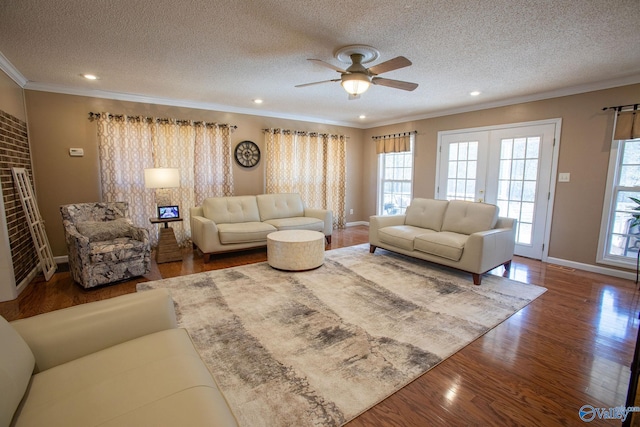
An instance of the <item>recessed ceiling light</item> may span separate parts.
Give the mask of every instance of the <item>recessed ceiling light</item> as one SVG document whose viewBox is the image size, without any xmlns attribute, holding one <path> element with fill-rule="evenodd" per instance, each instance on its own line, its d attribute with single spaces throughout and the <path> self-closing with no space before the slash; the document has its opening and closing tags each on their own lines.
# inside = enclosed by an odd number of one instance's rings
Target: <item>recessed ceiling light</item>
<svg viewBox="0 0 640 427">
<path fill-rule="evenodd" d="M 359 116 L 360 119 L 364 119 L 367 117 L 363 114 Z"/>
<path fill-rule="evenodd" d="M 82 74 L 82 75 L 85 79 L 92 80 L 97 80 L 98 78 L 98 76 L 91 74 Z"/>
<path fill-rule="evenodd" d="M 477 96 L 481 94 L 481 92 L 479 91 L 474 91 L 470 92 L 470 95 L 473 96 Z"/>
<path fill-rule="evenodd" d="M 261 99 L 254 99 L 253 102 L 257 104 L 262 104 L 263 102 L 263 100 Z"/>
</svg>

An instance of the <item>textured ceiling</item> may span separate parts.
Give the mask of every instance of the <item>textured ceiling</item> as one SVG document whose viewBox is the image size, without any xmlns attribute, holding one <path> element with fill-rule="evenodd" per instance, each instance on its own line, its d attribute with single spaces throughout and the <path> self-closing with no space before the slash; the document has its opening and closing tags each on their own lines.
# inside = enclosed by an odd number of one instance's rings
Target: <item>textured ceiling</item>
<svg viewBox="0 0 640 427">
<path fill-rule="evenodd" d="M 443 0 L 365 0 L 211 0 L 201 1 L 151 0 L 117 0 L 88 2 L 84 0 L 0 0 L 0 64 L 28 88 L 165 103 L 364 127 L 479 108 L 640 82 L 640 0 Z M 294 85 L 340 77 L 336 72 L 306 60 L 314 57 L 342 67 L 347 67 L 332 56 L 339 47 L 354 44 L 370 45 L 378 49 L 381 57 L 367 67 L 400 55 L 411 59 L 413 66 L 385 73 L 382 77 L 420 83 L 413 93 L 375 85 L 359 99 L 350 101 L 338 82 L 295 89 Z M 91 82 L 80 78 L 81 73 L 96 73 L 101 79 Z M 473 89 L 483 92 L 479 97 L 468 96 Z M 251 101 L 257 97 L 265 100 L 260 106 Z"/>
</svg>

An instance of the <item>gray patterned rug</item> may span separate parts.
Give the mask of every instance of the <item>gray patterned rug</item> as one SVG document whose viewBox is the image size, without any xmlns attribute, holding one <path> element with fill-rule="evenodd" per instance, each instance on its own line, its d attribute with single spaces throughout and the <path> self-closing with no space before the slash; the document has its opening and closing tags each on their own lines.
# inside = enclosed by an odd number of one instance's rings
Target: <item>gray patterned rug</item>
<svg viewBox="0 0 640 427">
<path fill-rule="evenodd" d="M 473 285 L 470 274 L 460 273 L 379 249 L 375 254 L 368 254 L 368 244 L 327 251 L 325 264 L 316 270 L 298 273 L 287 273 L 270 268 L 266 262 L 139 284 L 138 291 L 156 288 L 169 288 L 176 305 L 179 324 L 188 330 L 203 359 L 213 374 L 242 426 L 337 426 L 345 423 L 401 388 L 497 325 L 546 291 L 542 288 L 491 275 L 484 277 L 481 286 Z"/>
</svg>

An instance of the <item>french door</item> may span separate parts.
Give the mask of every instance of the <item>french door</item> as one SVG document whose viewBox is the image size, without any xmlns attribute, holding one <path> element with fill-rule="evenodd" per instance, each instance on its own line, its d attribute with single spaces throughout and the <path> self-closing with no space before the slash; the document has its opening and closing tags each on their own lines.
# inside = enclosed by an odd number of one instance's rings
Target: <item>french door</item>
<svg viewBox="0 0 640 427">
<path fill-rule="evenodd" d="M 516 242 L 515 254 L 536 259 L 543 259 L 548 236 L 552 195 L 552 172 L 555 173 L 554 159 L 557 159 L 555 141 L 559 134 L 560 120 L 468 130 L 440 132 L 438 136 L 439 144 L 438 177 L 436 183 L 436 197 L 441 199 L 485 202 L 498 205 L 501 216 L 517 219 Z"/>
</svg>

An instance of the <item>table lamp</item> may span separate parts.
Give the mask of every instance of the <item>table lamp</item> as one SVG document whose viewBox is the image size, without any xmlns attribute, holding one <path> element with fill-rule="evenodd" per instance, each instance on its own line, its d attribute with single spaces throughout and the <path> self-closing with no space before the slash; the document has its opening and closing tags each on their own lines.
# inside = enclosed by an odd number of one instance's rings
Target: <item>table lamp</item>
<svg viewBox="0 0 640 427">
<path fill-rule="evenodd" d="M 167 206 L 171 205 L 170 188 L 175 188 L 180 187 L 180 176 L 178 168 L 145 168 L 144 171 L 145 187 L 156 189 L 156 194 L 155 192 L 157 206 Z"/>
</svg>

